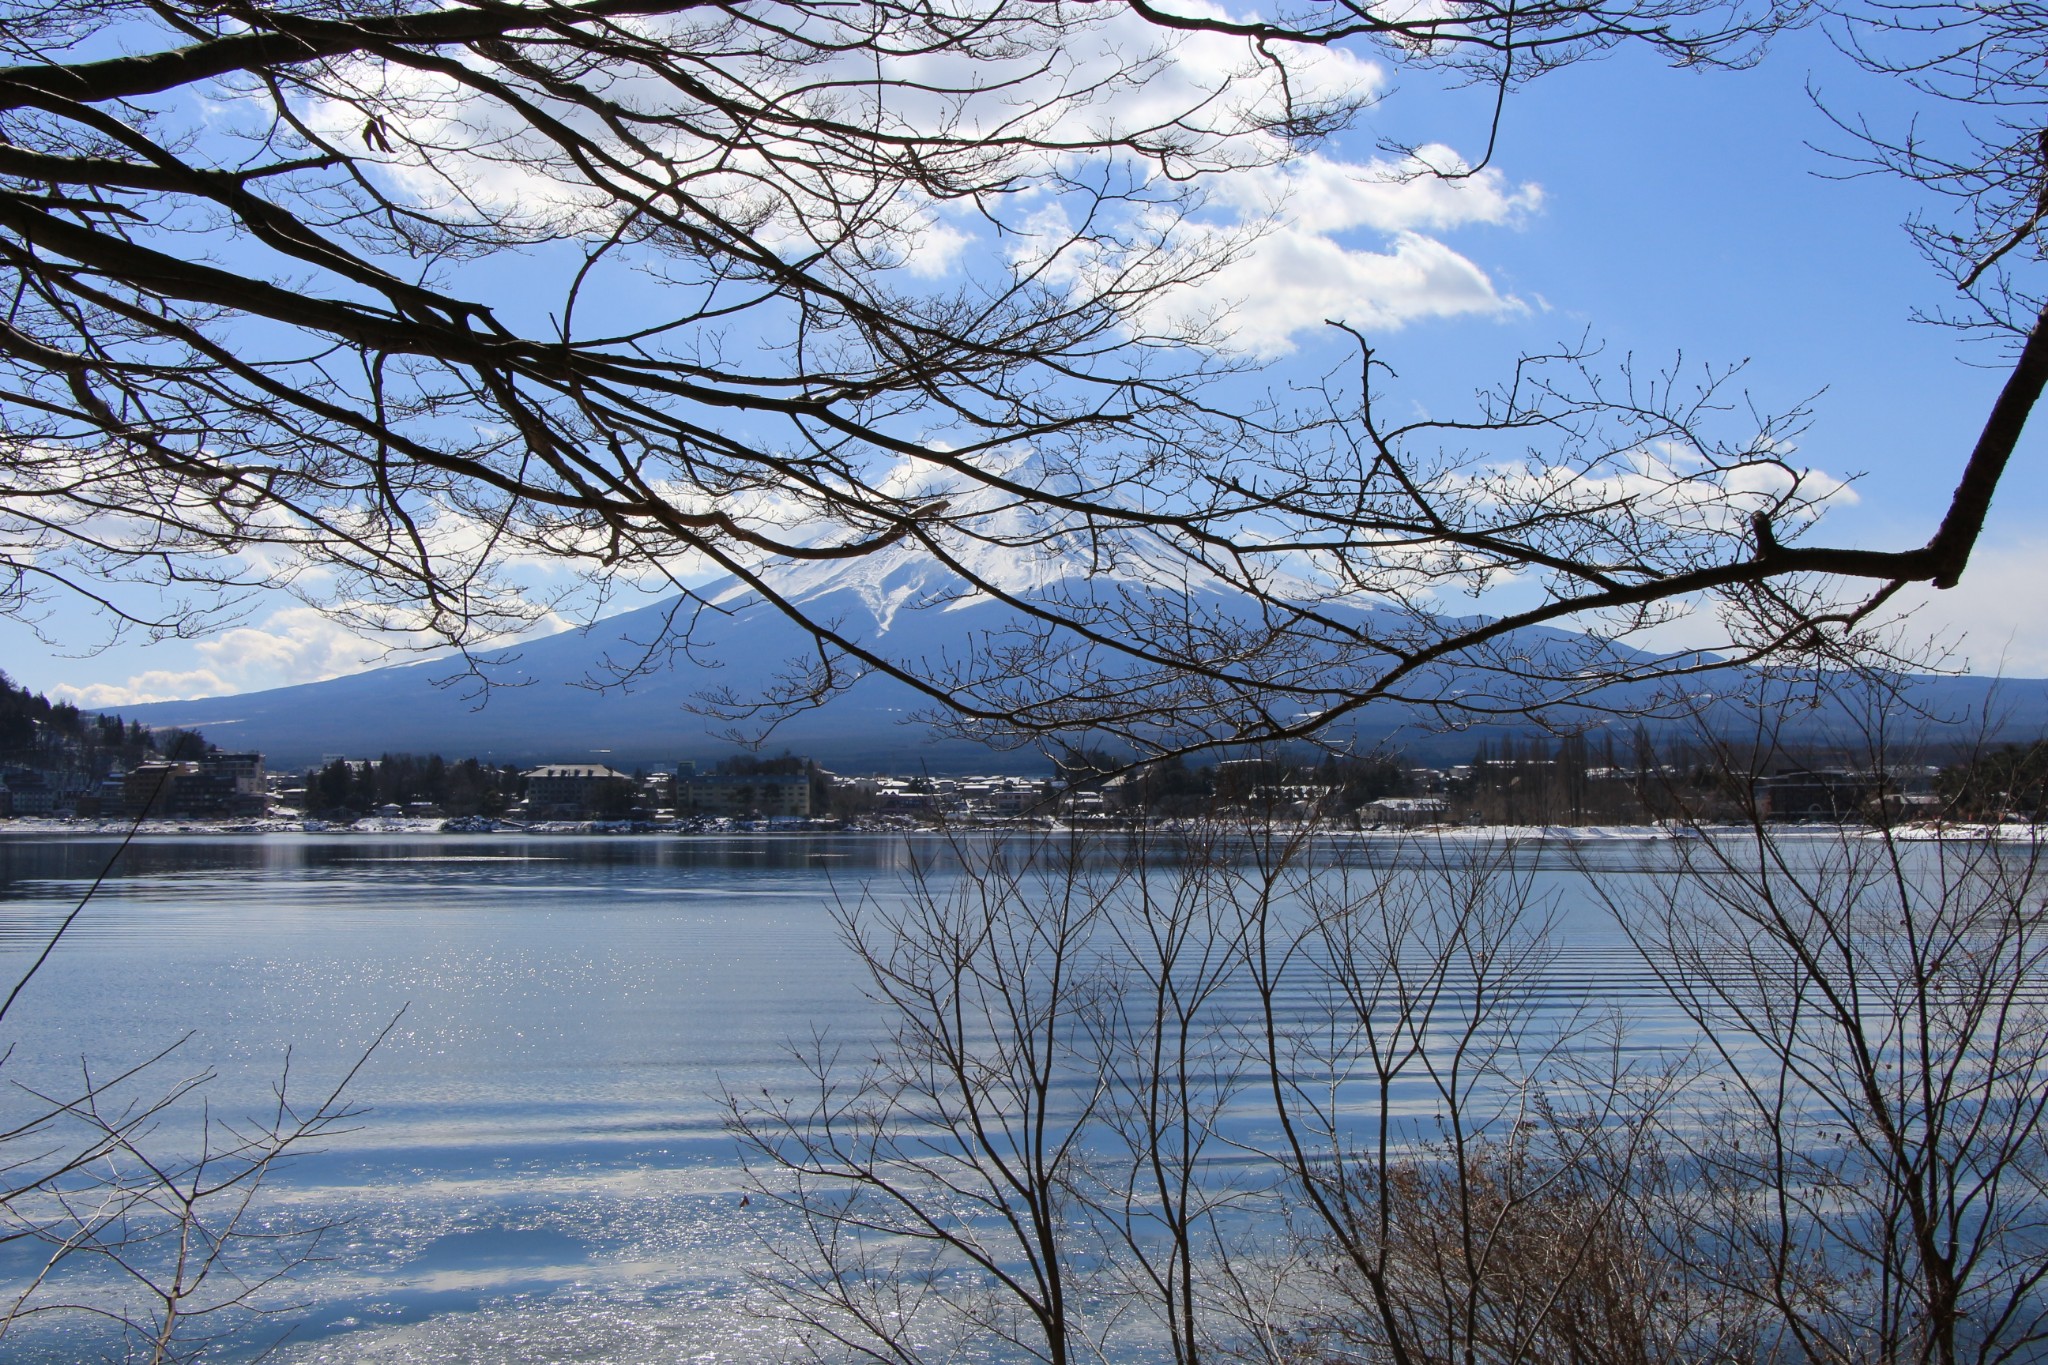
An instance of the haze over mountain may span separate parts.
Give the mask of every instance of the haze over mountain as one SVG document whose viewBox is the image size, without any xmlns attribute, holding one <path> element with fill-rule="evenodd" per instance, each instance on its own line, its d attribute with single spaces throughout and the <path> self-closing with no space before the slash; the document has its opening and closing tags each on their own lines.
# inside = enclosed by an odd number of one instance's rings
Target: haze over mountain
<svg viewBox="0 0 2048 1365">
<path fill-rule="evenodd" d="M 603 761 L 619 766 L 717 757 L 734 749 L 734 723 L 702 712 L 706 693 L 765 696 L 787 664 L 807 653 L 810 638 L 779 611 L 758 599 L 744 600 L 738 583 L 705 591 L 731 613 L 700 615 L 689 649 L 669 652 L 661 665 L 625 684 L 601 686 L 621 661 L 638 658 L 666 629 L 673 599 L 604 619 L 589 627 L 522 643 L 483 672 L 493 685 L 483 695 L 457 662 L 436 658 L 303 685 L 232 696 L 124 707 L 121 712 L 151 725 L 196 726 L 221 745 L 263 750 L 275 766 L 296 766 L 328 756 L 408 752 L 487 757 L 500 762 Z M 812 756 L 835 770 L 1044 771 L 1045 760 L 1035 752 L 994 753 L 982 744 L 937 736 L 911 718 L 931 709 L 929 700 L 894 679 L 871 674 L 818 710 L 797 713 L 777 727 L 768 745 Z M 929 595 L 919 583 L 886 573 L 850 574 L 803 597 L 803 603 L 862 639 L 886 639 L 895 654 L 915 658 L 955 651 L 1003 610 L 989 601 L 919 608 Z"/>
<path fill-rule="evenodd" d="M 493 685 L 483 693 L 454 660 L 430 660 L 263 692 L 125 707 L 123 714 L 153 726 L 196 727 L 224 747 L 261 750 L 274 768 L 297 768 L 329 757 L 432 752 L 515 763 L 601 761 L 621 767 L 719 757 L 733 751 L 735 723 L 703 712 L 707 693 L 750 699 L 767 695 L 791 661 L 815 654 L 809 636 L 737 579 L 704 586 L 688 649 L 662 650 L 656 666 L 624 684 L 600 685 L 664 637 L 677 604 L 673 598 L 518 646 L 483 670 Z M 777 587 L 808 614 L 898 661 L 934 663 L 959 659 L 1009 630 L 1019 618 L 1008 604 L 970 592 L 965 581 L 919 552 L 903 546 L 858 558 L 786 564 L 774 570 Z M 787 748 L 839 771 L 1046 772 L 1047 760 L 1037 747 L 997 750 L 921 723 L 935 708 L 928 698 L 886 676 L 868 675 L 824 706 L 783 720 L 766 743 L 771 752 Z M 1023 597 L 1087 593 L 1106 580 L 1121 590 L 1158 590 L 1166 570 L 1137 553 L 1080 578 L 1055 545 L 1042 555 L 985 545 L 973 571 Z M 2016 735 L 2048 729 L 2048 683 L 1951 677 L 1922 679 L 1915 693 L 1933 715 L 1975 729 L 1989 707 Z M 1359 747 L 1393 743 L 1423 762 L 1462 762 L 1479 738 L 1473 731 L 1448 734 L 1406 707 L 1381 703 L 1346 721 L 1341 740 Z M 1220 579 L 1189 580 L 1176 569 L 1170 586 L 1207 611 L 1249 613 L 1250 603 Z M 1825 716 L 1794 718 L 1810 732 Z M 1542 632 L 1552 641 L 1572 642 L 1563 632 Z"/>
<path fill-rule="evenodd" d="M 659 665 L 623 685 L 602 685 L 664 637 L 679 600 L 671 598 L 573 630 L 523 643 L 483 670 L 493 685 L 484 693 L 455 660 L 433 659 L 297 686 L 229 696 L 122 707 L 122 714 L 150 725 L 196 727 L 222 746 L 262 750 L 276 767 L 298 766 L 327 756 L 429 751 L 515 762 L 595 760 L 624 765 L 714 757 L 733 751 L 735 722 L 704 713 L 706 695 L 766 696 L 790 663 L 816 654 L 809 635 L 735 578 L 698 590 L 711 609 L 695 613 L 689 649 L 661 650 Z M 986 595 L 971 594 L 964 580 L 905 547 L 854 559 L 788 564 L 776 570 L 776 586 L 809 615 L 905 662 L 956 659 L 1017 620 L 1012 608 Z M 799 712 L 776 727 L 767 746 L 808 755 L 837 770 L 1044 772 L 1048 763 L 1039 749 L 998 750 L 973 740 L 939 734 L 918 720 L 936 709 L 930 699 L 886 676 L 870 674 L 817 710 Z M 987 548 L 976 570 L 1011 591 L 1040 596 L 1066 576 L 1054 559 Z M 1220 581 L 1186 584 L 1175 585 L 1218 609 L 1230 606 L 1230 593 Z M 1129 583 L 1149 569 L 1134 559 L 1108 572 Z M 1389 716 L 1389 731 L 1407 718 Z"/>
</svg>

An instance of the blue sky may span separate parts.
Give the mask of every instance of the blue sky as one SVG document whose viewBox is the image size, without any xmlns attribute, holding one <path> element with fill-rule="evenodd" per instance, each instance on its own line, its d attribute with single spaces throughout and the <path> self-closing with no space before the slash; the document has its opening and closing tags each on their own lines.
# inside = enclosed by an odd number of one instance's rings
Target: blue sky
<svg viewBox="0 0 2048 1365">
<path fill-rule="evenodd" d="M 1808 145 L 1845 147 L 1807 93 L 1812 83 L 1838 108 L 1898 127 L 1915 111 L 1898 89 L 1851 71 L 1816 30 L 1786 35 L 1758 68 L 1739 72 L 1676 72 L 1632 53 L 1554 73 L 1512 97 L 1491 178 L 1453 206 L 1359 199 L 1378 138 L 1442 143 L 1469 157 L 1484 145 L 1485 98 L 1397 75 L 1387 98 L 1300 174 L 1286 223 L 1228 283 L 1246 297 L 1245 326 L 1267 325 L 1273 382 L 1322 369 L 1341 353 L 1334 340 L 1295 323 L 1321 304 L 1371 328 L 1414 402 L 1446 405 L 1497 375 L 1517 353 L 1590 336 L 1611 360 L 1722 365 L 1748 360 L 1743 386 L 1766 412 L 1819 395 L 1799 461 L 1834 476 L 1861 475 L 1820 533 L 1829 542 L 1899 549 L 1929 536 L 2001 378 L 1994 355 L 1909 318 L 1914 307 L 1940 307 L 1949 289 L 1917 256 L 1900 223 L 1921 201 L 1896 180 L 1839 178 L 1843 167 Z M 319 612 L 283 599 L 256 604 L 242 626 L 211 638 L 76 653 L 105 635 L 68 605 L 43 627 L 68 647 L 54 650 L 17 624 L 0 623 L 0 664 L 20 683 L 102 706 L 303 682 L 368 665 L 377 655 Z M 2035 604 L 2048 565 L 2042 419 L 2021 448 L 1962 588 L 1923 595 L 1906 631 L 1955 645 L 1975 670 L 2048 677 L 2048 615 Z"/>
</svg>

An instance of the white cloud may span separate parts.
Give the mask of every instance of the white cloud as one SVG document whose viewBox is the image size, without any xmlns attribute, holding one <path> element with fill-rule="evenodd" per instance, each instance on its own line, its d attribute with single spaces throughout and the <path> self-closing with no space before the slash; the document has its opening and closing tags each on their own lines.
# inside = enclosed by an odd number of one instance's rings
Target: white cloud
<svg viewBox="0 0 2048 1365">
<path fill-rule="evenodd" d="M 1380 329 L 1421 317 L 1512 311 L 1477 267 L 1439 243 L 1402 235 L 1505 220 L 1540 203 L 1539 193 L 1489 170 L 1452 180 L 1428 171 L 1464 169 L 1453 150 L 1430 145 L 1404 161 L 1347 162 L 1317 155 L 1294 158 L 1276 126 L 1287 112 L 1371 98 L 1388 87 L 1385 67 L 1343 47 L 1256 46 L 1221 34 L 1171 34 L 1121 6 L 991 31 L 975 53 L 907 41 L 896 56 L 860 52 L 817 66 L 747 68 L 754 84 L 797 83 L 782 94 L 799 105 L 825 89 L 835 117 L 896 133 L 1015 139 L 986 167 L 973 150 L 953 156 L 984 182 L 1013 188 L 941 205 L 912 185 L 862 181 L 855 165 L 819 184 L 772 166 L 756 151 L 672 131 L 661 150 L 686 174 L 693 197 L 723 207 L 767 244 L 802 252 L 847 230 L 840 195 L 870 195 L 857 235 L 871 260 L 895 261 L 912 279 L 938 280 L 980 259 L 1030 263 L 1032 235 L 1064 219 L 1057 200 L 1089 198 L 1070 185 L 1128 174 L 1130 228 L 1138 233 L 1154 197 L 1174 196 L 1156 158 L 1198 183 L 1216 212 L 1186 227 L 1191 253 L 1211 248 L 1280 212 L 1279 226 L 1245 260 L 1168 307 L 1169 317 L 1236 315 L 1239 346 L 1264 355 L 1288 350 L 1305 293 L 1327 294 L 1300 326 L 1315 327 L 1331 312 Z M 552 220 L 555 229 L 604 236 L 616 225 L 607 201 L 540 138 L 451 78 L 358 63 L 328 77 L 354 99 L 314 101 L 304 115 L 336 141 L 360 143 L 364 108 L 384 109 L 403 135 L 383 171 L 400 192 L 459 218 L 474 207 Z M 609 78 L 608 98 L 672 112 L 674 88 L 630 67 Z M 807 36 L 829 43 L 853 37 L 822 11 L 800 23 Z M 688 17 L 668 21 L 678 41 L 729 42 Z M 1256 17 L 1201 0 L 1185 0 L 1183 13 L 1241 20 Z M 1094 202 L 1085 206 L 1098 231 L 1117 213 Z M 1332 234 L 1372 232 L 1375 241 L 1339 247 Z M 856 94 L 864 80 L 875 82 L 874 106 Z M 1085 261 L 1063 275 L 1070 284 L 1091 273 Z M 841 68 L 860 74 L 841 84 L 829 78 Z M 1103 149 L 1149 147 L 1151 156 Z M 795 166 L 816 148 L 796 147 Z"/>
<path fill-rule="evenodd" d="M 234 628 L 215 638 L 185 646 L 198 666 L 189 668 L 166 667 L 137 672 L 121 683 L 61 684 L 49 689 L 50 697 L 94 709 L 236 694 L 319 681 L 419 657 L 411 651 L 431 645 L 427 636 L 366 638 L 322 610 L 300 606 L 275 611 L 255 625 Z M 527 635 L 546 634 L 569 628 L 570 623 L 550 613 L 537 621 Z"/>
<path fill-rule="evenodd" d="M 1230 252 L 1230 263 L 1154 306 L 1147 319 L 1164 330 L 1212 319 L 1230 346 L 1263 358 L 1284 355 L 1331 319 L 1381 333 L 1427 318 L 1506 315 L 1527 310 L 1522 301 L 1498 291 L 1482 267 L 1430 234 L 1469 225 L 1508 225 L 1541 208 L 1543 194 L 1536 185 L 1515 185 L 1493 167 L 1452 179 L 1466 164 L 1448 147 L 1432 145 L 1407 158 L 1348 162 L 1317 154 L 1213 177 L 1208 183 L 1212 213 L 1180 230 L 1189 248 Z"/>
<path fill-rule="evenodd" d="M 1213 309 L 1225 322 L 1232 345 L 1265 358 L 1292 351 L 1299 336 L 1334 319 L 1372 331 L 1390 330 L 1423 318 L 1519 312 L 1521 303 L 1498 292 L 1482 269 L 1439 241 L 1413 232 L 1397 233 L 1388 251 L 1352 249 L 1323 234 L 1289 227 L 1272 234 L 1254 250 L 1220 271 L 1200 289 L 1175 298 L 1174 309 Z"/>
<path fill-rule="evenodd" d="M 55 687 L 51 694 L 85 707 L 100 708 L 233 694 L 331 678 L 388 662 L 389 646 L 365 640 L 324 613 L 304 606 L 275 611 L 259 624 L 234 628 L 217 637 L 188 646 L 198 667 L 150 669 L 130 676 L 125 682 Z"/>
<path fill-rule="evenodd" d="M 52 700 L 69 702 L 88 710 L 120 707 L 159 701 L 193 699 L 227 694 L 239 690 L 210 670 L 153 670 L 133 675 L 123 684 L 60 685 L 48 689 Z"/>
<path fill-rule="evenodd" d="M 1511 184 L 1496 167 L 1468 173 L 1465 161 L 1448 147 L 1433 143 L 1404 158 L 1355 163 L 1312 153 L 1286 163 L 1219 177 L 1213 198 L 1254 214 L 1279 209 L 1292 227 L 1321 235 L 1364 228 L 1385 232 L 1443 230 L 1476 223 L 1503 224 L 1542 207 L 1541 187 Z"/>
<path fill-rule="evenodd" d="M 1340 48 L 1266 46 L 1219 34 L 1175 34 L 1118 6 L 1037 12 L 1025 6 L 939 44 L 915 17 L 877 34 L 863 27 L 863 14 L 776 14 L 759 32 L 745 32 L 748 17 L 677 15 L 626 23 L 700 59 L 699 75 L 715 90 L 742 100 L 770 99 L 885 134 L 951 140 L 957 150 L 928 149 L 918 177 L 871 171 L 855 156 L 826 170 L 808 166 L 822 149 L 809 135 L 779 139 L 772 120 L 750 123 L 751 147 L 722 132 L 716 101 L 687 127 L 653 121 L 636 130 L 662 164 L 632 168 L 683 177 L 694 201 L 715 205 L 771 246 L 799 251 L 847 232 L 847 197 L 863 200 L 857 236 L 875 258 L 894 258 L 915 275 L 940 274 L 970 241 L 916 183 L 925 174 L 944 184 L 950 166 L 985 184 L 1045 190 L 1076 162 L 1105 157 L 1182 176 L 1272 163 L 1288 151 L 1274 127 L 1305 109 L 1369 98 L 1387 86 L 1383 66 Z M 451 75 L 359 60 L 326 71 L 323 97 L 304 100 L 300 115 L 332 141 L 358 149 L 397 192 L 447 215 L 508 214 L 601 239 L 618 225 L 612 195 L 589 184 L 590 168 L 566 158 L 555 143 Z M 675 85 L 624 62 L 601 82 L 606 100 L 666 119 L 682 111 Z M 647 153 L 619 141 L 585 111 L 527 89 L 526 95 L 630 166 Z M 364 111 L 378 110 L 396 150 L 372 156 Z M 1005 214 L 992 188 L 964 201 L 977 213 Z M 1186 13 L 1243 20 L 1253 18 L 1196 1 Z M 788 21 L 800 37 L 793 46 L 777 32 Z M 211 109 L 215 120 L 232 119 L 234 105 Z"/>
<path fill-rule="evenodd" d="M 2042 583 L 2048 582 L 2048 539 L 2024 539 L 1979 545 L 1957 587 L 1943 592 L 1918 584 L 1903 593 L 1898 628 L 1902 641 L 1929 641 L 1935 650 L 1952 651 L 1949 664 L 1966 666 L 1977 675 L 2048 679 L 2048 620 L 2041 608 Z"/>
<path fill-rule="evenodd" d="M 1956 588 L 1940 592 L 1925 584 L 1910 585 L 1893 599 L 1887 614 L 1869 623 L 1910 668 L 2027 680 L 2048 678 L 2048 618 L 2040 609 L 2040 585 L 2048 580 L 2048 538 L 1980 545 Z M 1712 604 L 1673 602 L 1667 620 L 1631 636 L 1629 644 L 1648 651 L 1725 650 L 1730 646 L 1727 627 Z M 1481 609 L 1498 612 L 1534 605 L 1534 580 L 1490 596 Z M 1842 598 L 1847 601 L 1857 585 L 1844 582 Z"/>
<path fill-rule="evenodd" d="M 388 649 L 364 639 L 323 612 L 301 606 L 274 612 L 258 627 L 238 627 L 194 647 L 221 674 L 238 678 L 279 678 L 280 683 L 311 681 L 357 671 L 383 659 Z"/>
</svg>

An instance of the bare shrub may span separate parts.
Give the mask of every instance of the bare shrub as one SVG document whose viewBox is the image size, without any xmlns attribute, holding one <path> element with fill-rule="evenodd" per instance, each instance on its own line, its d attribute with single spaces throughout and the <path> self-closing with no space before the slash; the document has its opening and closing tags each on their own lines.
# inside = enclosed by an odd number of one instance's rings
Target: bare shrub
<svg viewBox="0 0 2048 1365">
<path fill-rule="evenodd" d="M 0 1341 L 27 1350 L 46 1329 L 71 1331 L 64 1340 L 94 1341 L 122 1360 L 158 1363 L 202 1358 L 226 1341 L 262 1335 L 264 1319 L 280 1319 L 282 1333 L 303 1305 L 290 1295 L 289 1277 L 317 1260 L 334 1222 L 320 1215 L 280 1219 L 261 1202 L 264 1185 L 282 1161 L 341 1131 L 359 1114 L 343 1093 L 392 1026 L 388 1026 L 337 1083 L 308 1102 L 291 1094 L 289 1057 L 264 1110 L 229 1120 L 215 1114 L 206 1096 L 216 1074 L 204 1070 L 164 1082 L 161 1075 L 181 1056 L 186 1039 L 114 1075 L 97 1074 L 83 1062 L 74 1085 L 60 1091 L 14 1087 L 26 1111 L 0 1132 L 0 1246 L 22 1268 L 0 1285 Z"/>
<path fill-rule="evenodd" d="M 1749 827 L 1680 842 L 1676 875 L 1639 884 L 1637 896 L 1614 895 L 1615 908 L 1714 1060 L 1712 1088 L 1698 1091 L 1693 1121 L 1667 1130 L 1708 1194 L 1693 1233 L 1726 1241 L 1726 1288 L 1769 1312 L 1795 1358 L 1819 1361 L 1986 1362 L 2036 1358 L 2048 1336 L 2048 1203 L 2048 935 L 2042 927 L 2043 851 L 2033 832 L 1847 826 L 1794 832 L 1772 825 L 1753 807 Z"/>
</svg>

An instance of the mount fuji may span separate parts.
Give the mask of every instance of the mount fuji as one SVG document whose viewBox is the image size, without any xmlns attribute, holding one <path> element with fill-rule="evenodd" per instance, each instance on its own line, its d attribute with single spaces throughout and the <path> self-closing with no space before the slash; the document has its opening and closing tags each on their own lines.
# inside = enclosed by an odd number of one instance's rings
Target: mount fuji
<svg viewBox="0 0 2048 1365">
<path fill-rule="evenodd" d="M 766 696 L 789 663 L 814 652 L 809 635 L 740 580 L 702 586 L 689 648 L 665 651 L 661 663 L 623 684 L 598 685 L 663 637 L 679 599 L 670 599 L 507 649 L 480 670 L 491 685 L 481 693 L 458 660 L 432 659 L 274 690 L 123 708 L 123 715 L 150 726 L 198 728 L 223 748 L 261 750 L 275 769 L 302 767 L 331 757 L 430 752 L 509 763 L 600 761 L 619 767 L 713 759 L 734 751 L 733 724 L 703 711 L 707 693 L 746 700 Z M 901 545 L 859 558 L 786 562 L 772 570 L 774 587 L 807 615 L 899 663 L 958 660 L 1019 624 L 1017 612 L 916 550 Z M 932 701 L 890 677 L 870 673 L 821 707 L 786 718 L 767 739 L 770 752 L 786 748 L 840 772 L 1044 773 L 1048 760 L 1032 746 L 1002 751 L 931 727 Z M 1137 553 L 1076 573 L 1072 548 L 1040 536 L 1038 553 L 983 544 L 969 568 L 1009 593 L 1040 600 L 1090 592 L 1107 578 L 1117 590 L 1172 591 L 1210 612 L 1251 615 L 1249 599 L 1220 579 L 1172 578 Z M 1920 680 L 1914 698 L 1932 714 L 1977 725 L 1988 711 L 2028 737 L 2048 729 L 2048 683 L 1939 676 Z M 1342 738 L 1359 746 L 1394 743 L 1422 762 L 1462 762 L 1472 754 L 1476 733 L 1442 734 L 1406 706 L 1382 702 L 1346 719 Z"/>
<path fill-rule="evenodd" d="M 765 697 L 791 662 L 816 654 L 809 634 L 739 579 L 700 586 L 687 649 L 661 649 L 659 665 L 617 684 L 621 662 L 639 660 L 692 605 L 676 597 L 494 652 L 479 671 L 490 686 L 480 688 L 458 659 L 434 658 L 291 687 L 122 708 L 122 715 L 150 726 L 198 728 L 223 748 L 262 750 L 273 767 L 291 768 L 337 756 L 435 752 L 502 762 L 601 761 L 617 766 L 712 758 L 734 751 L 734 724 L 703 711 L 710 693 L 742 700 Z M 774 587 L 808 616 L 901 663 L 956 659 L 1020 619 L 1009 605 L 973 590 L 967 580 L 904 546 L 857 559 L 785 562 L 772 571 Z M 886 675 L 869 674 L 819 708 L 788 716 L 767 738 L 770 752 L 786 748 L 840 771 L 1043 773 L 1047 760 L 1037 749 L 1000 750 L 920 723 L 937 708 L 931 699 Z M 1042 598 L 1080 580 L 1055 557 L 983 546 L 971 570 L 1010 592 Z M 1174 586 L 1216 607 L 1228 606 L 1229 590 L 1218 580 L 1188 584 Z M 1156 570 L 1134 560 L 1108 570 L 1127 584 Z"/>
</svg>

